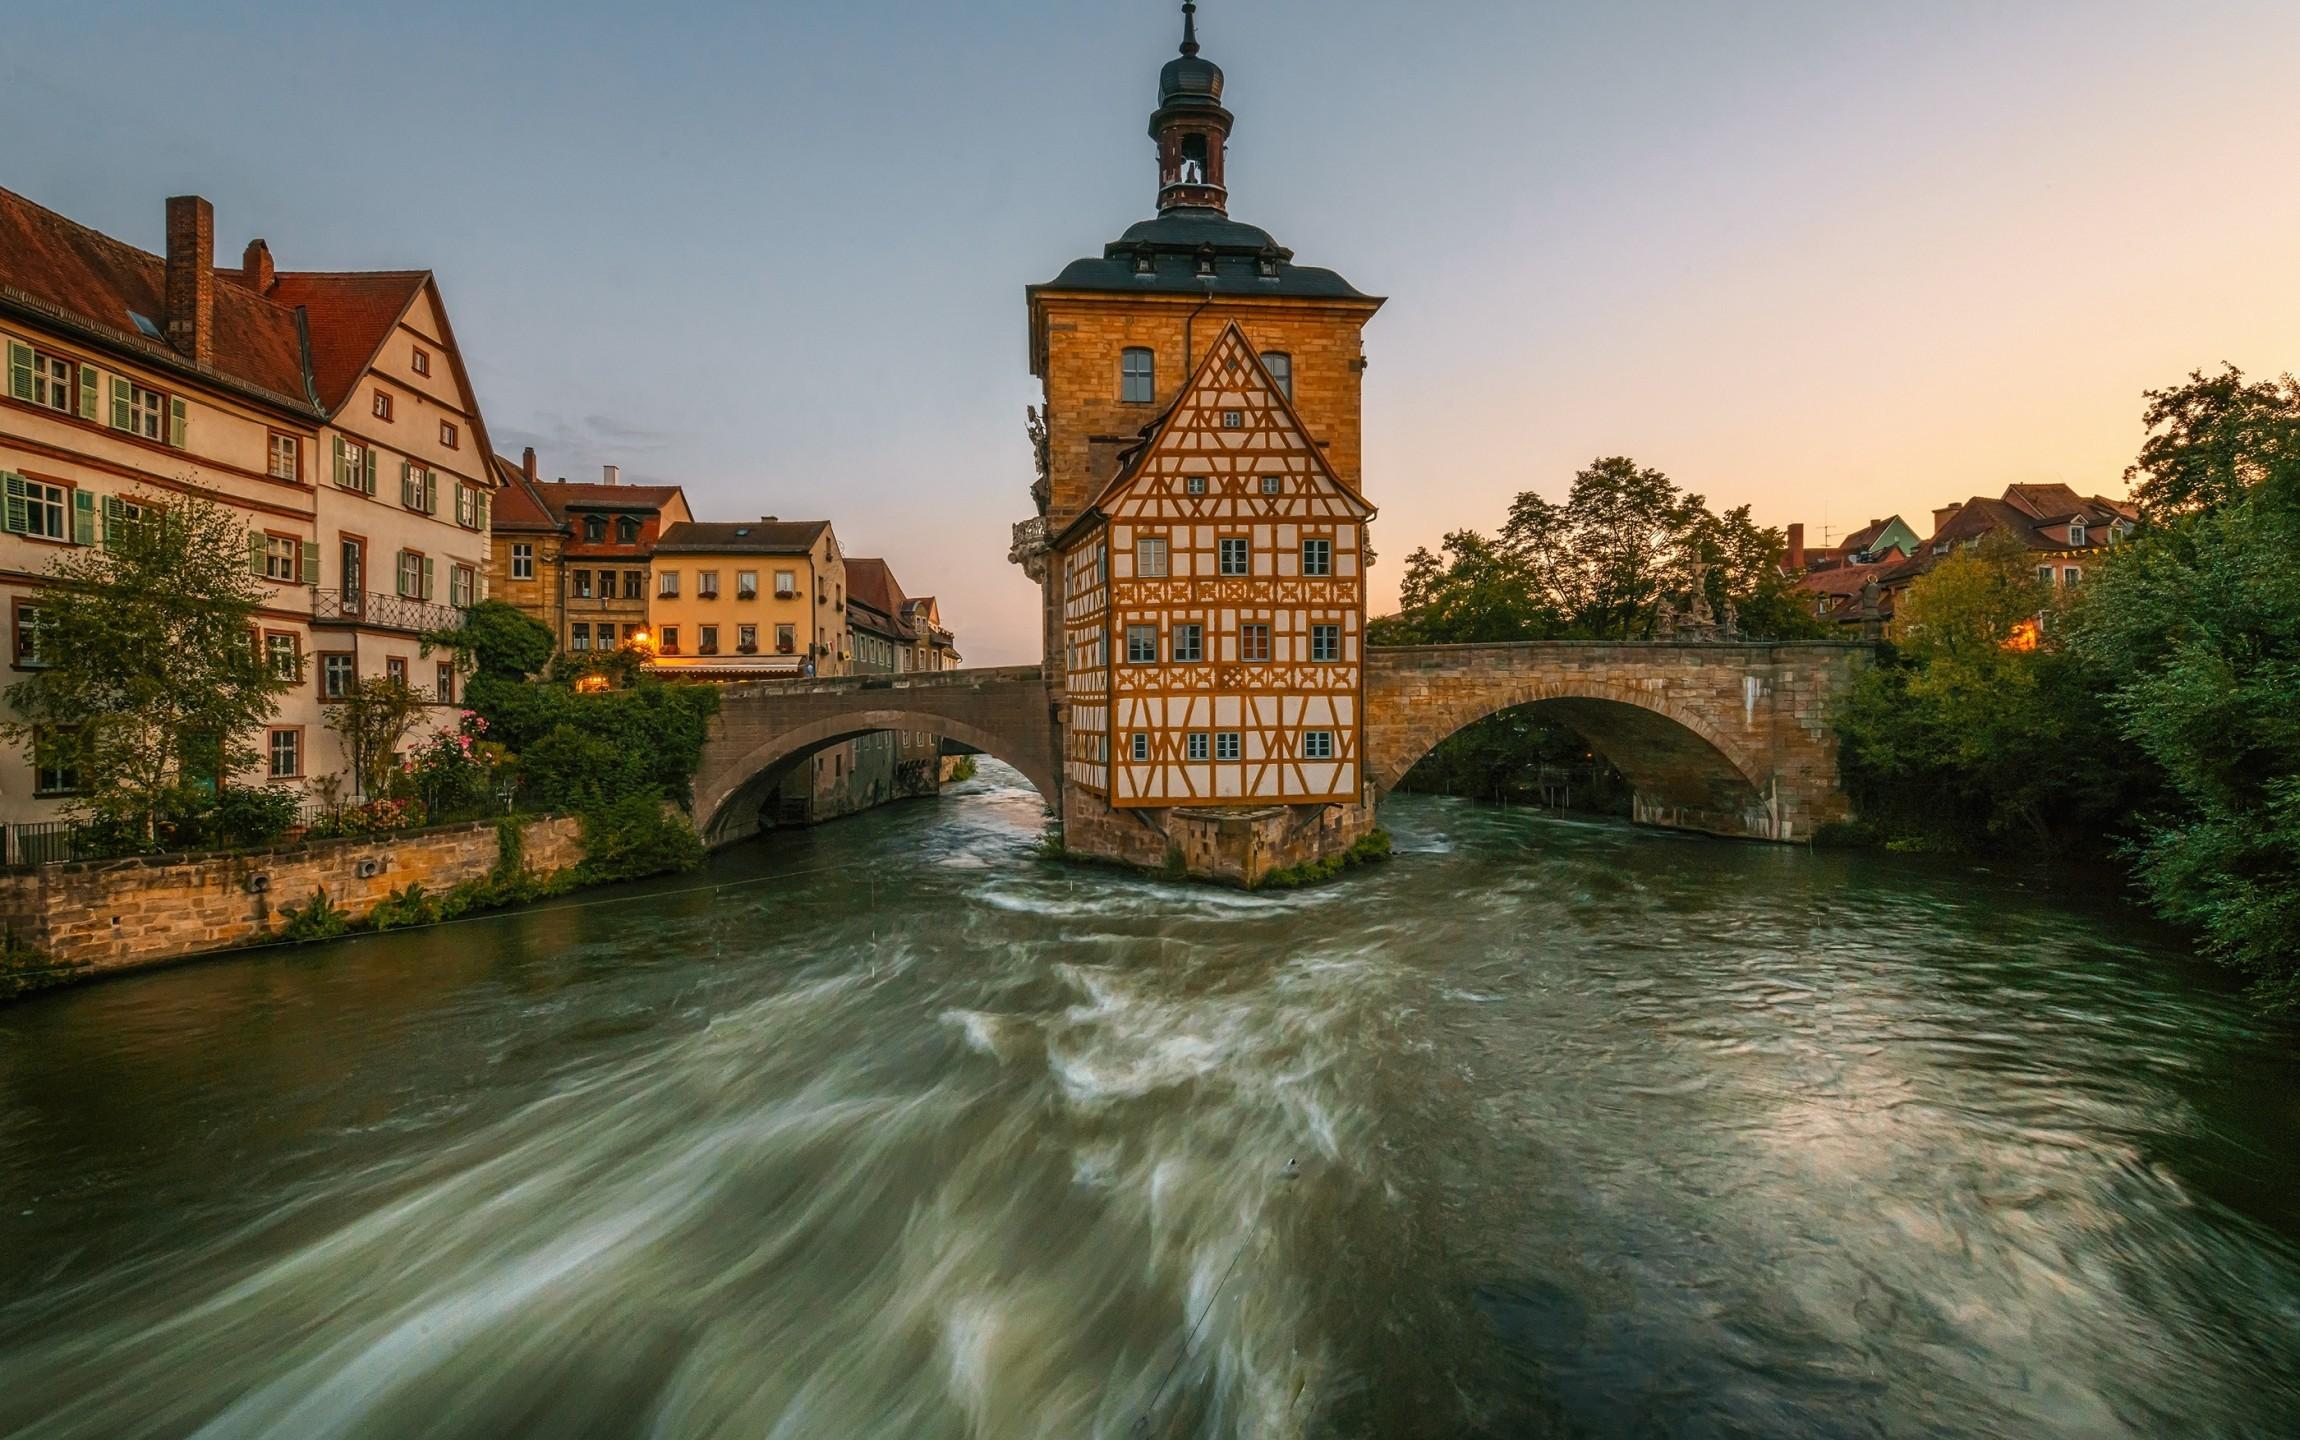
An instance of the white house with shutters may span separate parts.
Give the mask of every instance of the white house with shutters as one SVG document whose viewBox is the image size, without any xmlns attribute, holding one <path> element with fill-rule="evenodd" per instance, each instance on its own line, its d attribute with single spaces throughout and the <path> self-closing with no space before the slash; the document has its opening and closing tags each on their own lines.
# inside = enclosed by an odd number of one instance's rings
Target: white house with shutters
<svg viewBox="0 0 2300 1440">
<path fill-rule="evenodd" d="M 250 242 L 237 269 L 215 267 L 212 210 L 195 196 L 168 201 L 165 254 L 142 251 L 0 189 L 0 341 L 8 364 L 0 398 L 0 589 L 9 628 L 7 682 L 53 660 L 59 639 L 44 626 L 42 599 L 54 561 L 174 497 L 197 494 L 226 503 L 246 518 L 250 567 L 269 587 L 253 639 L 294 682 L 259 741 L 263 762 L 229 781 L 306 788 L 325 775 L 347 776 L 348 758 L 325 724 L 326 702 L 359 676 L 398 675 L 431 702 L 430 727 L 453 725 L 463 685 L 447 654 L 425 650 L 423 635 L 457 625 L 484 586 L 494 474 L 485 427 L 433 276 L 424 271 L 343 273 L 278 271 L 263 240 Z M 67 745 L 38 741 L 0 749 L 0 822 L 8 826 L 7 860 L 39 859 L 40 825 L 67 812 L 82 782 Z"/>
</svg>

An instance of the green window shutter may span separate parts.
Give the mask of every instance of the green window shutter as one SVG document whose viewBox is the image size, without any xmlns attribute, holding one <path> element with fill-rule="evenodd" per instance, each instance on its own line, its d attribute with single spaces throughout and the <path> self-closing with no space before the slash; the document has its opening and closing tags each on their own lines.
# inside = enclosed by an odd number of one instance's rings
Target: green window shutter
<svg viewBox="0 0 2300 1440">
<path fill-rule="evenodd" d="M 7 533 L 24 534 L 29 530 L 28 509 L 28 494 L 24 477 L 11 473 L 0 477 L 0 488 L 4 488 L 4 528 Z"/>
<path fill-rule="evenodd" d="M 186 445 L 187 427 L 186 403 L 181 397 L 171 397 L 169 403 L 169 445 L 181 449 Z"/>
<path fill-rule="evenodd" d="M 78 369 L 78 418 L 91 423 L 97 421 L 99 406 L 99 390 L 97 372 L 93 366 L 81 365 Z"/>
<path fill-rule="evenodd" d="M 434 599 L 434 579 L 435 563 L 433 559 L 427 556 L 422 560 L 422 587 L 421 598 L 427 601 Z"/>
<path fill-rule="evenodd" d="M 400 497 L 403 507 L 416 508 L 417 498 L 414 487 L 414 468 L 412 460 L 402 459 L 400 481 L 401 486 Z"/>
<path fill-rule="evenodd" d="M 253 574 L 261 579 L 266 576 L 266 538 L 262 533 L 251 531 L 249 535 L 250 567 Z"/>
<path fill-rule="evenodd" d="M 362 489 L 365 494 L 372 496 L 376 493 L 378 472 L 380 467 L 378 452 L 372 447 L 361 447 L 363 459 L 363 478 Z"/>
<path fill-rule="evenodd" d="M 8 348 L 9 378 L 10 393 L 16 400 L 31 401 L 33 392 L 33 353 L 30 347 L 10 341 Z"/>
<path fill-rule="evenodd" d="M 434 516 L 437 512 L 437 476 L 435 471 L 427 469 L 424 472 L 424 499 L 423 508 L 426 514 Z"/>
<path fill-rule="evenodd" d="M 106 496 L 103 505 L 103 543 L 108 547 L 114 544 L 122 526 L 125 506 L 117 497 Z"/>
<path fill-rule="evenodd" d="M 348 488 L 347 447 L 342 436 L 338 435 L 333 438 L 333 473 L 334 483 L 339 487 Z"/>
<path fill-rule="evenodd" d="M 308 541 L 301 544 L 299 579 L 302 584 L 309 586 L 319 585 L 320 547 L 316 541 Z"/>
<path fill-rule="evenodd" d="M 475 499 L 477 528 L 483 532 L 490 530 L 491 512 L 491 504 L 489 496 L 481 492 Z"/>
<path fill-rule="evenodd" d="M 74 543 L 80 545 L 94 545 L 97 539 L 97 517 L 96 496 L 87 490 L 75 490 L 73 510 Z"/>
<path fill-rule="evenodd" d="M 114 377 L 111 390 L 112 427 L 124 430 L 132 429 L 131 404 L 131 384 L 126 378 Z"/>
</svg>

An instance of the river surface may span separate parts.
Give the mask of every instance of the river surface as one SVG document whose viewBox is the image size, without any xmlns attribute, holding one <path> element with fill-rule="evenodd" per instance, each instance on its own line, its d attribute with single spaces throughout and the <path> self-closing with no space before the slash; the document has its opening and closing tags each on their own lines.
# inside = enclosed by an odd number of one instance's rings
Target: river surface
<svg viewBox="0 0 2300 1440">
<path fill-rule="evenodd" d="M 2226 984 L 2103 893 L 2047 894 L 1987 873 L 1681 837 L 1415 796 L 1388 805 L 1396 861 L 1316 892 L 1258 897 L 1053 865 L 1036 858 L 1037 798 L 993 765 L 951 794 L 739 849 L 696 874 L 504 916 L 133 976 L 0 1009 L 0 1435 L 102 1440 L 192 1436 L 327 1440 L 686 1440 L 690 1437 L 2260 1436 L 2300 1433 L 2300 1036 L 2255 1022 Z"/>
</svg>

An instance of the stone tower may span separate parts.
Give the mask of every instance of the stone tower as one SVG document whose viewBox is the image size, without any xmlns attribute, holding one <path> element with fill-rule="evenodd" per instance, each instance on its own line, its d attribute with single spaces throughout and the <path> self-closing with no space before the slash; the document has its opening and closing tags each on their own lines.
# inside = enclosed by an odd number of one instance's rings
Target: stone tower
<svg viewBox="0 0 2300 1440">
<path fill-rule="evenodd" d="M 1193 4 L 1185 4 L 1181 52 L 1162 67 L 1149 127 L 1157 173 L 1156 214 L 1026 293 L 1031 371 L 1042 383 L 1044 405 L 1032 422 L 1040 473 L 1032 491 L 1038 515 L 1017 528 L 1015 559 L 1045 586 L 1045 665 L 1057 724 L 1066 712 L 1065 576 L 1048 555 L 1097 519 L 1092 503 L 1140 457 L 1145 443 L 1168 417 L 1216 344 L 1234 327 L 1286 397 L 1308 442 L 1340 485 L 1362 495 L 1361 445 L 1362 329 L 1384 301 L 1360 292 L 1334 271 L 1301 265 L 1269 232 L 1231 218 L 1230 145 L 1237 117 L 1224 104 L 1224 72 L 1200 53 Z M 1074 849 L 1083 837 L 1066 800 L 1063 808 Z"/>
</svg>

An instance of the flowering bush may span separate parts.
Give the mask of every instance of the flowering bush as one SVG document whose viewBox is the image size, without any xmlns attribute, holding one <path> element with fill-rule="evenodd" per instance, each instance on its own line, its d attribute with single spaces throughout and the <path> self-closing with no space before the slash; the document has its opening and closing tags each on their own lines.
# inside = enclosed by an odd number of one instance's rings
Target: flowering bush
<svg viewBox="0 0 2300 1440">
<path fill-rule="evenodd" d="M 489 807 L 506 759 L 505 748 L 486 739 L 488 720 L 474 711 L 464 710 L 459 715 L 456 728 L 432 736 L 403 759 L 401 769 L 405 789 L 411 791 L 433 816 L 472 812 Z"/>
<path fill-rule="evenodd" d="M 419 799 L 412 797 L 376 799 L 363 804 L 346 806 L 323 815 L 309 827 L 307 834 L 313 838 L 362 835 L 418 827 L 426 822 L 426 809 Z"/>
</svg>

